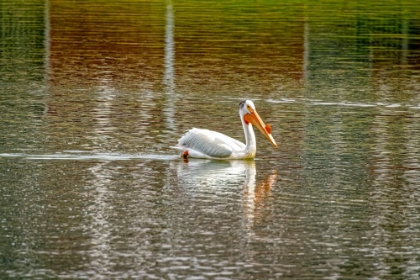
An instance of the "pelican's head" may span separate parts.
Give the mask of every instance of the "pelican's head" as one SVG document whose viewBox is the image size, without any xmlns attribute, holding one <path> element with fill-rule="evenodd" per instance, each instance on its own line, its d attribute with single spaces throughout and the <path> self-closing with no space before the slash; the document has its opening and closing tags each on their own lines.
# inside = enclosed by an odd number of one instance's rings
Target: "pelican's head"
<svg viewBox="0 0 420 280">
<path fill-rule="evenodd" d="M 253 125 L 257 127 L 261 132 L 270 142 L 273 146 L 277 147 L 277 145 L 274 139 L 271 134 L 271 126 L 267 124 L 266 126 L 256 111 L 254 103 L 250 100 L 247 100 L 245 101 L 240 102 L 239 107 L 239 113 L 241 118 L 246 125 L 252 124 Z"/>
</svg>

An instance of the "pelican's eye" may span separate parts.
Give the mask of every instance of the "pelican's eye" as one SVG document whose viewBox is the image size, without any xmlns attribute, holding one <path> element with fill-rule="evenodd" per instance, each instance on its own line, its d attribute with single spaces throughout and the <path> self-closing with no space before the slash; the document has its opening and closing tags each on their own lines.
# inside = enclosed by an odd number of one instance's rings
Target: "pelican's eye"
<svg viewBox="0 0 420 280">
<path fill-rule="evenodd" d="M 251 113 L 255 112 L 254 111 L 250 106 L 247 106 L 248 111 Z"/>
</svg>

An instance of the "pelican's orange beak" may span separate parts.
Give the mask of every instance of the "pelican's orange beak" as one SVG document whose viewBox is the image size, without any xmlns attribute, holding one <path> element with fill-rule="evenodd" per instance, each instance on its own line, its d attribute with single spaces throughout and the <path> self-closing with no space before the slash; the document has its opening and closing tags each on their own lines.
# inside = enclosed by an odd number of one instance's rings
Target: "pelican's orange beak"
<svg viewBox="0 0 420 280">
<path fill-rule="evenodd" d="M 277 147 L 277 145 L 274 139 L 271 134 L 271 127 L 268 123 L 266 126 L 255 109 L 250 113 L 248 113 L 244 115 L 244 119 L 246 123 L 250 123 L 257 127 L 261 132 L 270 142 L 273 146 Z"/>
</svg>

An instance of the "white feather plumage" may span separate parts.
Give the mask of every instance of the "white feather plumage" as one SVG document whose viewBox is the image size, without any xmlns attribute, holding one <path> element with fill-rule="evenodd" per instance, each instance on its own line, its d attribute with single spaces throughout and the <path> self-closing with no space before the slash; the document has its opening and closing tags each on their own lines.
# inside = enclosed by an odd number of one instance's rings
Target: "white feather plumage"
<svg viewBox="0 0 420 280">
<path fill-rule="evenodd" d="M 228 158 L 232 155 L 232 151 L 244 149 L 245 145 L 239 141 L 218 132 L 213 131 L 205 129 L 192 128 L 192 129 L 185 133 L 179 140 L 178 145 L 173 147 L 181 151 L 188 150 L 188 155 L 192 157 L 207 158 Z"/>
</svg>

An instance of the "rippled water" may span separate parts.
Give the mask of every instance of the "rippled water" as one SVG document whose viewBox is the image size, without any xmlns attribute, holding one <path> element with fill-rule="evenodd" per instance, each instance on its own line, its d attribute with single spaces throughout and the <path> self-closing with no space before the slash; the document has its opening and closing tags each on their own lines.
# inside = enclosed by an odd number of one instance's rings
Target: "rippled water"
<svg viewBox="0 0 420 280">
<path fill-rule="evenodd" d="M 356 3 L 295 1 L 280 5 L 269 1 L 91 1 L 85 2 L 32 0 L 23 2 L 7 1 L 0 3 L 1 42 L 0 47 L 0 278 L 37 279 L 41 278 L 246 279 L 302 278 L 307 279 L 417 279 L 420 273 L 420 5 L 414 1 Z M 279 145 L 275 150 L 262 135 L 257 134 L 257 159 L 250 161 L 183 160 L 169 147 L 190 127 L 209 128 L 244 140 L 236 107 L 242 99 L 253 99 L 263 120 L 273 126 L 273 135 Z"/>
</svg>

